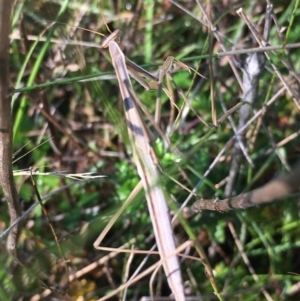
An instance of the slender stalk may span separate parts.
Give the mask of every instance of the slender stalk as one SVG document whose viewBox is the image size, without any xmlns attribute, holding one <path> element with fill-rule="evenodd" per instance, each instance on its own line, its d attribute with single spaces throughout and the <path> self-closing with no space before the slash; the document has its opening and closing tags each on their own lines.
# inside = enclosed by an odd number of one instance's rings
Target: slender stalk
<svg viewBox="0 0 300 301">
<path fill-rule="evenodd" d="M 12 130 L 13 126 L 11 112 L 11 100 L 8 95 L 9 87 L 9 50 L 10 16 L 11 15 L 12 1 L 0 0 L 0 71 L 1 69 L 0 78 L 0 183 L 7 201 L 11 224 L 15 222 L 21 214 L 21 208 L 17 192 L 13 181 L 12 160 Z M 15 258 L 17 258 L 17 241 L 20 228 L 20 223 L 13 228 L 9 234 L 7 242 L 7 251 Z"/>
</svg>

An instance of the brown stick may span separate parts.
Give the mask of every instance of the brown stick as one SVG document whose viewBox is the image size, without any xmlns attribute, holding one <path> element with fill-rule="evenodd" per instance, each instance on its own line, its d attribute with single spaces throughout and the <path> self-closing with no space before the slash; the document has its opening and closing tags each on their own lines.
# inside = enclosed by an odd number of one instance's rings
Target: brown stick
<svg viewBox="0 0 300 301">
<path fill-rule="evenodd" d="M 278 178 L 271 181 L 265 185 L 257 189 L 251 191 L 247 193 L 244 193 L 234 197 L 221 200 L 213 200 L 201 199 L 195 202 L 191 207 L 192 211 L 197 212 L 203 210 L 207 210 L 226 211 L 234 209 L 245 209 L 254 206 L 261 205 L 275 201 L 283 198 L 296 191 L 300 188 L 300 161 L 293 169 L 290 173 L 282 174 Z"/>
<path fill-rule="evenodd" d="M 8 95 L 9 87 L 9 37 L 11 25 L 10 20 L 11 10 L 13 1 L 0 0 L 0 81 L 0 184 L 2 187 L 4 195 L 8 203 L 8 206 L 10 218 L 10 222 L 13 223 L 21 214 L 21 208 L 16 189 L 13 181 L 12 162 L 12 130 L 13 126 L 11 112 L 11 100 Z M 7 244 L 7 250 L 13 257 L 17 258 L 16 245 L 20 226 L 18 223 L 11 231 L 8 237 Z"/>
</svg>

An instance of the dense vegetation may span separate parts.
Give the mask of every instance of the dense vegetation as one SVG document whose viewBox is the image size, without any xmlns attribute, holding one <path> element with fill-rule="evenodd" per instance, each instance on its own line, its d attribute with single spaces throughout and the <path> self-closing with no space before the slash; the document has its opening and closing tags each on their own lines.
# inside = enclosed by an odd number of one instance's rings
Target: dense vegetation
<svg viewBox="0 0 300 301">
<path fill-rule="evenodd" d="M 63 252 L 58 250 L 55 240 L 40 206 L 36 206 L 25 219 L 19 241 L 24 266 L 16 266 L 7 256 L 4 240 L 0 241 L 0 300 L 96 300 L 115 290 L 127 281 L 147 256 L 94 249 L 93 242 L 115 216 L 139 181 L 128 137 L 122 101 L 108 51 L 99 47 L 103 38 L 98 32 L 107 35 L 115 29 L 121 29 L 120 47 L 129 59 L 154 74 L 168 56 L 173 56 L 190 67 L 190 72 L 182 68 L 164 78 L 165 91 L 162 95 L 160 128 L 169 136 L 173 147 L 169 147 L 142 110 L 142 116 L 153 135 L 153 143 L 164 172 L 161 181 L 168 194 L 172 209 L 179 207 L 190 197 L 188 206 L 201 197 L 209 198 L 224 197 L 224 187 L 232 158 L 234 130 L 229 119 L 213 127 L 213 114 L 219 118 L 241 101 L 241 87 L 228 61 L 228 56 L 211 56 L 222 51 L 221 44 L 228 50 L 258 47 L 249 29 L 235 11 L 241 7 L 248 18 L 261 34 L 263 30 L 266 5 L 264 1 L 201 1 L 222 40 L 217 42 L 214 33 L 200 21 L 206 21 L 195 1 L 182 1 L 185 12 L 167 0 L 155 1 L 70 1 L 58 21 L 64 24 L 51 24 L 59 15 L 64 2 L 18 1 L 13 9 L 10 60 L 11 85 L 17 89 L 13 95 L 15 180 L 26 212 L 37 200 L 37 193 L 30 177 L 29 168 L 44 174 L 34 175 L 36 186 L 41 197 L 50 194 L 45 205 Z M 195 234 L 207 255 L 214 272 L 219 293 L 223 294 L 225 300 L 265 300 L 267 295 L 262 293 L 262 287 L 268 292 L 270 300 L 297 299 L 296 295 L 289 296 L 291 286 L 299 281 L 300 264 L 299 249 L 299 195 L 293 195 L 280 202 L 245 211 L 217 212 L 204 212 L 186 217 L 186 226 L 176 225 L 174 231 L 179 245 L 189 239 L 188 230 Z M 299 159 L 299 84 L 300 57 L 299 48 L 269 53 L 270 57 L 261 75 L 257 100 L 253 108 L 252 116 L 283 88 L 283 82 L 274 71 L 272 64 L 277 67 L 286 84 L 295 92 L 294 97 L 285 89 L 261 115 L 249 125 L 247 133 L 248 150 L 253 166 L 245 159 L 241 163 L 238 177 L 234 184 L 233 195 L 264 184 Z M 155 242 L 144 193 L 140 191 L 120 214 L 101 243 L 101 247 L 150 250 Z M 180 259 L 186 294 L 198 300 L 216 300 L 211 283 L 194 248 L 190 247 Z M 298 43 L 300 29 L 298 1 L 273 1 L 278 28 L 272 23 L 269 40 L 271 45 Z M 149 286 L 153 285 L 156 296 L 169 296 L 170 292 L 162 268 L 152 281 L 152 272 L 110 299 L 136 300 L 150 295 Z M 157 91 L 147 91 L 133 80 L 133 88 L 150 113 L 154 117 Z M 0 203 L 0 231 L 6 229 L 10 223 L 5 200 Z M 158 260 L 158 255 L 150 255 L 142 268 L 142 272 Z M 232 122 L 238 124 L 239 116 L 238 111 L 231 113 Z M 226 145 L 225 151 L 215 164 L 210 166 Z M 248 55 L 244 54 L 238 57 L 244 61 Z"/>
</svg>

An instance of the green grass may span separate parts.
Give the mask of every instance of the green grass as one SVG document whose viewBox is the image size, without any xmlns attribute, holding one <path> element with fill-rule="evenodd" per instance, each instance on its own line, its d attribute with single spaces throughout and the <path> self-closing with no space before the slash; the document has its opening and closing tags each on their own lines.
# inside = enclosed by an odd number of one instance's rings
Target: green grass
<svg viewBox="0 0 300 301">
<path fill-rule="evenodd" d="M 89 47 L 69 47 L 65 58 L 54 59 L 60 52 L 57 45 L 51 42 L 51 38 L 60 39 L 74 28 L 57 24 L 45 32 L 46 41 L 24 43 L 18 39 L 11 40 L 11 82 L 17 92 L 13 101 L 14 129 L 14 151 L 21 150 L 15 157 L 14 170 L 28 169 L 31 165 L 40 172 L 63 172 L 72 173 L 94 172 L 107 177 L 82 181 L 56 176 L 34 176 L 39 193 L 43 196 L 67 184 L 75 183 L 63 191 L 53 194 L 45 203 L 69 265 L 70 274 L 77 279 L 67 283 L 67 273 L 46 220 L 39 207 L 32 211 L 24 223 L 19 242 L 19 248 L 24 257 L 24 266 L 16 269 L 9 278 L 6 272 L 14 265 L 5 252 L 5 244 L 1 240 L 0 265 L 0 300 L 30 300 L 32 296 L 43 293 L 45 288 L 59 284 L 75 300 L 98 300 L 123 284 L 137 269 L 146 255 L 135 255 L 131 258 L 123 253 L 113 256 L 90 270 L 83 270 L 110 253 L 93 249 L 93 242 L 125 202 L 139 181 L 127 133 L 123 107 L 113 69 L 107 51 Z M 122 31 L 120 47 L 131 60 L 153 72 L 169 56 L 174 56 L 194 68 L 206 78 L 194 77 L 193 71 L 180 70 L 172 76 L 176 86 L 171 84 L 174 103 L 181 109 L 185 103 L 179 92 L 183 92 L 191 107 L 182 128 L 174 121 L 180 112 L 175 109 L 175 119 L 170 120 L 172 105 L 167 96 L 163 95 L 161 128 L 170 135 L 171 143 L 180 151 L 180 156 L 167 147 L 143 114 L 150 131 L 154 133 L 154 143 L 160 163 L 166 173 L 160 179 L 168 194 L 171 209 L 175 211 L 189 197 L 190 205 L 200 197 L 209 198 L 224 197 L 223 186 L 216 186 L 228 176 L 232 152 L 232 145 L 224 154 L 205 179 L 203 177 L 210 165 L 234 134 L 228 119 L 217 128 L 204 125 L 197 116 L 212 124 L 210 91 L 214 88 L 217 118 L 224 114 L 220 102 L 221 96 L 228 110 L 240 101 L 241 90 L 226 57 L 212 57 L 213 79 L 209 74 L 208 30 L 204 25 L 166 1 L 146 1 L 136 16 L 136 23 L 131 20 L 138 4 L 133 3 L 130 11 L 126 9 L 125 2 L 92 1 L 85 7 L 83 1 L 76 0 L 59 6 L 46 4 L 25 1 L 16 5 L 12 17 L 12 32 L 18 31 L 20 15 L 27 35 L 39 37 L 48 25 L 43 20 L 58 20 L 94 30 L 107 35 L 106 22 L 111 31 L 118 28 Z M 265 286 L 273 300 L 297 300 L 299 294 L 289 298 L 285 294 L 292 285 L 299 281 L 299 215 L 296 194 L 281 202 L 245 211 L 217 212 L 203 212 L 188 218 L 181 217 L 182 224 L 175 227 L 174 231 L 180 244 L 193 237 L 207 254 L 215 275 L 217 288 L 213 288 L 201 262 L 191 258 L 182 259 L 181 268 L 188 296 L 213 296 L 216 291 L 224 293 L 224 300 L 266 300 L 260 289 Z M 250 153 L 254 168 L 244 162 L 234 189 L 234 194 L 263 185 L 285 168 L 277 155 L 266 153 L 273 144 L 265 128 L 272 134 L 275 144 L 299 130 L 298 108 L 289 94 L 285 92 L 268 110 L 262 119 L 266 128 L 260 127 L 256 141 Z M 139 192 L 126 207 L 100 245 L 111 248 L 117 248 L 137 238 L 132 244 L 136 250 L 150 250 L 155 242 L 144 193 Z M 234 1 L 228 1 L 228 7 L 222 6 L 221 1 L 210 1 L 212 5 L 212 16 L 224 38 L 227 49 L 256 47 L 245 24 L 236 16 Z M 297 43 L 300 29 L 298 1 L 274 1 L 274 7 L 280 26 L 286 26 L 287 43 Z M 257 105 L 253 110 L 259 110 L 283 85 L 267 63 L 268 69 L 262 74 Z M 14 179 L 24 200 L 24 210 L 28 209 L 37 199 L 29 176 L 19 176 Z M 126 300 L 148 296 L 151 273 L 128 289 Z M 299 158 L 299 136 L 279 148 L 285 159 L 292 164 Z M 134 89 L 153 116 L 155 111 L 156 91 L 146 91 L 133 81 Z M 256 2 L 246 0 L 242 5 L 249 19 L 256 22 L 262 18 L 265 8 Z M 234 228 L 259 279 L 254 281 L 234 241 L 229 224 Z M 282 64 L 288 58 L 283 51 L 281 61 L 272 55 L 274 62 L 291 88 L 298 90 L 297 84 L 289 69 Z M 70 40 L 101 43 L 101 36 L 78 29 Z M 158 295 L 166 296 L 170 294 L 162 269 L 153 283 Z M 49 127 L 47 118 L 38 110 L 41 103 L 46 111 L 49 106 L 53 118 L 68 134 L 53 124 Z M 0 224 L 3 231 L 9 224 L 6 202 L 2 202 Z M 82 51 L 86 64 L 82 70 L 70 70 L 79 62 L 75 50 Z M 299 49 L 292 49 L 290 57 L 295 70 L 299 73 Z M 183 1 L 184 7 L 201 18 L 201 14 L 195 2 Z M 283 45 L 273 24 L 270 39 L 272 45 Z M 158 255 L 150 255 L 142 271 L 158 260 Z M 213 38 L 213 52 L 221 52 L 219 43 Z M 195 196 L 190 198 L 188 192 L 197 186 Z M 198 253 L 192 247 L 188 255 L 198 257 Z M 58 152 L 47 141 L 51 136 Z M 231 116 L 238 123 L 238 111 Z M 171 177 L 183 185 L 181 186 L 172 181 Z M 80 277 L 76 278 L 76 272 L 83 272 Z M 110 300 L 121 299 L 118 295 Z M 199 83 L 200 89 L 194 92 Z"/>
</svg>

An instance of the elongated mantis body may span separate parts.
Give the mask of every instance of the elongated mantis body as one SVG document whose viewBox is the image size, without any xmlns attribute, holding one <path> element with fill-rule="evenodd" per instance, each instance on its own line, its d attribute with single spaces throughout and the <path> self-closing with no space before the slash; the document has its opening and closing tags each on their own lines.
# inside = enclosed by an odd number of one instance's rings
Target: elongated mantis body
<svg viewBox="0 0 300 301">
<path fill-rule="evenodd" d="M 117 76 L 118 82 L 124 105 L 127 126 L 129 135 L 132 145 L 134 160 L 145 191 L 148 207 L 152 222 L 155 236 L 161 258 L 163 261 L 164 270 L 168 280 L 169 285 L 176 300 L 180 301 L 185 300 L 179 263 L 178 259 L 175 253 L 176 248 L 170 219 L 168 211 L 167 200 L 163 191 L 159 184 L 159 172 L 155 153 L 153 149 L 145 126 L 136 105 L 137 97 L 134 92 L 131 83 L 126 65 L 126 60 L 124 55 L 118 45 L 114 40 L 118 34 L 114 34 L 103 41 L 102 46 L 104 48 L 108 47 L 115 71 Z M 99 239 L 94 243 L 95 248 L 99 248 Z"/>
</svg>

